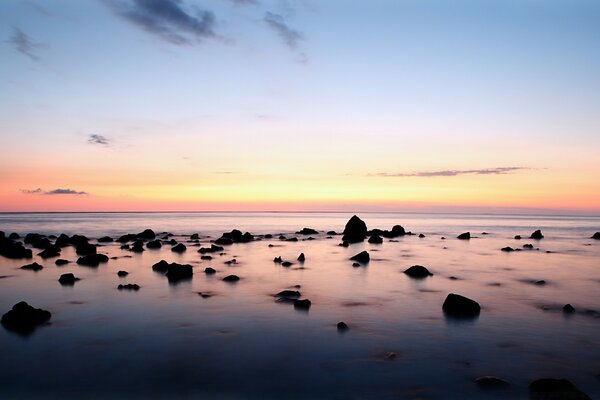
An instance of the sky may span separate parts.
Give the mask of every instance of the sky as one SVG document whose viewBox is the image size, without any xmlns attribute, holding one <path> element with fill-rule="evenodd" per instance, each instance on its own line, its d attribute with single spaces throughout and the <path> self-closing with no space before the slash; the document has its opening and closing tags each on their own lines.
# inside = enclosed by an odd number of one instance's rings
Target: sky
<svg viewBox="0 0 600 400">
<path fill-rule="evenodd" d="M 600 2 L 577 0 L 468 1 L 390 0 L 354 1 L 328 0 L 4 0 L 0 2 L 0 211 L 344 211 L 531 212 L 600 215 Z"/>
</svg>

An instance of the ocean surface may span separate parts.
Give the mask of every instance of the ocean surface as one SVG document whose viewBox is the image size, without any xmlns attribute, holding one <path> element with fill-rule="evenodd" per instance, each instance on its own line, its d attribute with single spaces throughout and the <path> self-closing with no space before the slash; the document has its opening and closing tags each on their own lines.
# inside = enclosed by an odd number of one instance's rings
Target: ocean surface
<svg viewBox="0 0 600 400">
<path fill-rule="evenodd" d="M 60 257 L 72 262 L 58 268 L 53 259 L 13 260 L 0 256 L 0 314 L 21 300 L 52 312 L 51 322 L 26 337 L 0 327 L 0 398 L 91 398 L 306 399 L 528 399 L 528 384 L 538 378 L 567 378 L 591 398 L 600 398 L 600 241 L 589 238 L 600 229 L 600 217 L 574 217 L 367 213 L 358 214 L 370 228 L 390 229 L 397 223 L 413 233 L 382 244 L 360 243 L 341 248 L 339 234 L 328 238 L 326 230 L 342 231 L 351 213 L 35 213 L 27 214 L 0 214 L 0 230 L 6 233 L 83 234 L 92 240 L 153 229 L 160 238 L 166 231 L 188 247 L 182 255 L 172 252 L 169 245 L 139 254 L 120 249 L 120 243 L 104 243 L 97 251 L 114 258 L 96 268 L 78 266 L 73 247 L 64 248 Z M 210 246 L 210 241 L 235 228 L 253 233 L 259 240 L 226 246 L 223 255 L 213 254 L 213 260 L 200 260 L 197 244 L 189 241 L 190 234 L 199 233 L 201 246 Z M 457 320 L 444 316 L 442 304 L 449 293 L 461 294 L 480 302 L 482 309 L 477 319 Z M 193 279 L 173 284 L 150 267 L 161 259 L 194 265 Z M 276 301 L 274 293 L 295 287 L 313 304 L 308 311 L 294 309 L 292 304 Z M 510 382 L 509 389 L 494 391 L 479 389 L 473 379 L 491 374 Z M 414 281 L 402 272 L 414 264 L 426 266 L 434 276 Z M 367 266 L 353 267 L 349 258 L 366 249 L 372 257 Z M 70 272 L 81 279 L 73 287 L 60 286 L 58 276 Z M 306 226 L 320 231 L 312 240 L 294 233 Z M 45 268 L 37 272 L 18 269 L 35 260 Z M 507 253 L 499 249 L 508 246 L 518 249 L 530 242 L 535 249 Z M 117 284 L 140 284 L 140 291 L 119 291 Z M 286 268 L 272 261 L 277 255 L 294 263 Z M 225 275 L 236 274 L 242 279 L 234 284 L 221 281 Z M 542 229 L 544 240 L 527 239 L 535 229 Z M 567 302 L 577 310 L 569 316 L 561 311 Z M 342 320 L 350 329 L 340 334 L 335 326 Z M 457 235 L 470 230 L 471 240 L 457 240 Z M 296 242 L 278 240 L 279 234 L 300 239 Z M 209 265 L 218 271 L 212 276 L 202 272 Z M 295 260 L 302 251 L 307 258 L 303 264 Z M 119 269 L 130 272 L 126 278 L 117 277 Z M 259 237 L 273 233 L 273 240 Z"/>
</svg>

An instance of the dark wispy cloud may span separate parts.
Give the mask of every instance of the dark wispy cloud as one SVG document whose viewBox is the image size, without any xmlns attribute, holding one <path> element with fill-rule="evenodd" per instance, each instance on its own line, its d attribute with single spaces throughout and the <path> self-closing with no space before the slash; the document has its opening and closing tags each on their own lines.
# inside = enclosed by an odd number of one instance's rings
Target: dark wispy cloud
<svg viewBox="0 0 600 400">
<path fill-rule="evenodd" d="M 95 144 L 104 145 L 108 145 L 110 141 L 109 139 L 104 136 L 97 134 L 91 134 L 88 139 L 88 143 Z"/>
<path fill-rule="evenodd" d="M 39 61 L 39 57 L 36 52 L 40 48 L 44 46 L 39 43 L 34 42 L 27 34 L 18 28 L 14 26 L 12 35 L 7 41 L 7 43 L 11 44 L 17 51 L 35 61 Z"/>
<path fill-rule="evenodd" d="M 21 189 L 20 191 L 25 194 L 30 194 L 53 195 L 86 195 L 89 193 L 82 191 L 75 191 L 77 190 L 59 188 L 47 191 L 42 190 L 40 187 L 36 189 Z"/>
<path fill-rule="evenodd" d="M 292 49 L 296 49 L 300 41 L 304 39 L 303 33 L 291 28 L 285 20 L 283 16 L 275 13 L 267 12 L 264 17 L 264 20 L 268 27 L 278 34 L 285 44 Z"/>
<path fill-rule="evenodd" d="M 367 176 L 380 177 L 452 177 L 462 175 L 499 175 L 512 173 L 524 170 L 529 170 L 532 168 L 522 167 L 497 167 L 493 168 L 478 169 L 464 170 L 450 170 L 428 171 L 422 171 L 406 173 L 391 173 L 387 172 L 371 173 Z"/>
<path fill-rule="evenodd" d="M 180 0 L 104 0 L 113 10 L 116 14 L 133 24 L 173 44 L 180 45 L 189 45 L 196 41 L 216 37 L 214 30 L 216 23 L 214 14 L 210 11 L 186 8 L 184 3 Z"/>
</svg>

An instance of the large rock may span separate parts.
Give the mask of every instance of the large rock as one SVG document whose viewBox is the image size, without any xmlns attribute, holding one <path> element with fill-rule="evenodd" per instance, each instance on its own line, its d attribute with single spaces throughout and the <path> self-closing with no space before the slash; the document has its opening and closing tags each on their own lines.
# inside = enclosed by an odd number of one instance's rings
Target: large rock
<svg viewBox="0 0 600 400">
<path fill-rule="evenodd" d="M 60 248 L 67 247 L 71 245 L 71 241 L 70 237 L 63 233 L 59 235 L 59 236 L 55 241 L 55 246 Z"/>
<path fill-rule="evenodd" d="M 191 265 L 185 264 L 171 263 L 169 266 L 165 275 L 167 276 L 169 282 L 177 282 L 181 280 L 191 279 L 193 275 L 193 269 Z"/>
<path fill-rule="evenodd" d="M 443 304 L 443 310 L 447 315 L 455 317 L 462 317 L 466 318 L 479 316 L 480 312 L 480 305 L 475 301 L 461 295 L 451 293 L 448 295 Z"/>
<path fill-rule="evenodd" d="M 168 261 L 162 260 L 153 265 L 152 268 L 153 271 L 165 273 L 167 272 L 169 265 Z"/>
<path fill-rule="evenodd" d="M 13 308 L 2 316 L 1 322 L 4 327 L 9 330 L 14 331 L 20 334 L 30 334 L 39 325 L 46 323 L 51 317 L 51 312 L 41 309 L 37 309 L 22 301 L 13 306 Z"/>
<path fill-rule="evenodd" d="M 107 255 L 101 254 L 92 254 L 81 257 L 80 256 L 76 262 L 79 265 L 91 267 L 98 267 L 100 263 L 104 263 L 108 262 L 109 259 Z"/>
<path fill-rule="evenodd" d="M 404 273 L 412 278 L 420 279 L 428 277 L 433 275 L 426 267 L 419 265 L 414 265 L 404 271 Z"/>
<path fill-rule="evenodd" d="M 5 257 L 12 259 L 20 259 L 25 258 L 27 259 L 32 258 L 32 250 L 25 248 L 21 242 L 14 242 L 13 240 L 4 238 L 6 239 L 0 240 L 0 254 Z"/>
<path fill-rule="evenodd" d="M 39 256 L 44 259 L 61 256 L 60 255 L 60 249 L 53 246 L 43 250 L 42 252 L 38 253 L 38 257 Z"/>
<path fill-rule="evenodd" d="M 368 252 L 367 251 L 363 251 L 350 258 L 350 260 L 359 262 L 364 264 L 369 263 L 370 259 L 370 256 Z"/>
<path fill-rule="evenodd" d="M 529 388 L 530 394 L 533 399 L 540 400 L 591 400 L 591 398 L 581 391 L 571 382 L 565 379 L 553 379 L 549 378 L 547 379 L 539 379 L 530 383 Z"/>
<path fill-rule="evenodd" d="M 530 236 L 531 239 L 535 239 L 539 240 L 544 238 L 544 236 L 541 231 L 542 230 L 535 230 Z"/>
<path fill-rule="evenodd" d="M 235 243 L 246 243 L 254 240 L 254 237 L 251 233 L 247 232 L 243 234 L 240 230 L 235 229 L 230 232 L 226 232 L 222 234 L 222 237 L 214 241 L 218 245 L 229 245 Z"/>
<path fill-rule="evenodd" d="M 367 227 L 364 221 L 361 220 L 358 216 L 354 215 L 347 223 L 344 230 L 342 240 L 351 243 L 356 243 L 364 241 L 365 237 L 367 234 Z"/>
</svg>

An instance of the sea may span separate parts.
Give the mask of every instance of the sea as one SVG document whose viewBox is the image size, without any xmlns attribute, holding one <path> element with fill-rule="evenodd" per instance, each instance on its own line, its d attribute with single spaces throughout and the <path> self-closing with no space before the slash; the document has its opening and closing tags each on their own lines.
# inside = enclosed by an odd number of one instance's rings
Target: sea
<svg viewBox="0 0 600 400">
<path fill-rule="evenodd" d="M 0 315 L 21 300 L 52 313 L 51 321 L 25 336 L 0 326 L 0 398 L 7 399 L 180 399 L 530 399 L 529 383 L 540 378 L 566 378 L 591 398 L 600 398 L 600 240 L 590 239 L 600 228 L 600 217 L 383 213 L 358 213 L 369 228 L 389 229 L 399 224 L 412 234 L 384 240 L 382 244 L 358 243 L 343 247 L 340 233 L 353 213 L 216 213 L 0 213 L 0 230 L 7 234 L 86 235 L 94 245 L 101 236 L 113 238 L 150 229 L 166 241 L 160 249 L 134 253 L 121 247 L 121 243 L 100 243 L 97 250 L 111 259 L 97 267 L 79 266 L 74 248 L 64 247 L 59 258 L 71 261 L 63 266 L 55 266 L 55 258 L 43 259 L 36 255 L 30 260 L 13 260 L 0 256 Z M 450 292 L 478 301 L 482 309 L 478 317 L 458 320 L 443 313 L 442 304 Z M 254 234 L 255 241 L 230 245 L 206 260 L 196 251 L 233 229 Z M 161 260 L 193 265 L 193 279 L 173 283 L 151 266 Z M 282 290 L 296 290 L 312 302 L 309 309 L 299 309 L 275 296 Z M 488 390 L 474 382 L 482 376 L 495 376 L 509 383 L 505 389 Z M 423 265 L 434 275 L 417 281 L 403 272 L 412 265 Z M 370 262 L 356 267 L 349 258 L 365 250 L 370 254 Z M 62 286 L 57 279 L 68 272 L 81 279 L 72 286 Z M 167 241 L 172 239 L 187 246 L 184 253 L 174 253 Z M 45 268 L 37 272 L 19 268 L 36 260 Z M 139 291 L 117 290 L 118 284 L 139 284 Z M 528 239 L 533 231 L 540 229 L 545 237 L 540 240 Z M 295 233 L 306 227 L 319 231 L 309 236 Z M 222 279 L 233 273 L 241 279 L 233 284 Z M 292 263 L 287 267 L 273 261 L 276 256 Z M 471 240 L 456 239 L 463 232 L 471 232 Z M 574 313 L 562 312 L 566 303 L 576 308 Z M 338 331 L 338 322 L 347 323 L 348 330 Z M 217 271 L 211 276 L 203 272 L 210 266 Z M 130 272 L 126 277 L 116 276 L 119 270 Z M 306 261 L 296 260 L 302 252 Z M 199 241 L 189 239 L 198 233 Z"/>
</svg>

